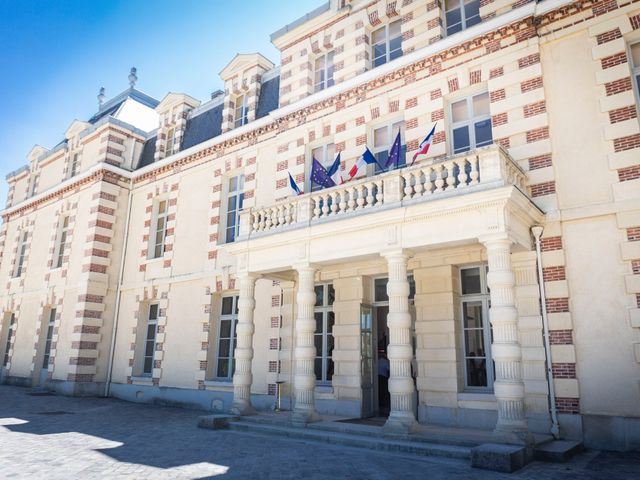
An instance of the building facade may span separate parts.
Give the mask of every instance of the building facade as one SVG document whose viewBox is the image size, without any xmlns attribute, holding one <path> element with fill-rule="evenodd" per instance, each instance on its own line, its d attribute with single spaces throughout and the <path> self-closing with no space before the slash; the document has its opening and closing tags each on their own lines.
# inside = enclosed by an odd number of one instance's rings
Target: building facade
<svg viewBox="0 0 640 480">
<path fill-rule="evenodd" d="M 47 388 L 72 395 L 109 395 L 134 401 L 192 405 L 205 410 L 248 414 L 273 407 L 278 384 L 295 423 L 304 424 L 325 415 L 366 417 L 390 410 L 385 429 L 410 432 L 419 423 L 494 429 L 508 441 L 525 441 L 530 433 L 554 433 L 598 447 L 625 449 L 640 447 L 640 126 L 638 119 L 640 79 L 640 2 L 631 0 L 572 1 L 446 0 L 333 0 L 271 35 L 281 54 L 278 68 L 261 54 L 238 54 L 220 73 L 225 87 L 204 104 L 186 94 L 170 93 L 160 102 L 135 89 L 136 71 L 132 70 L 129 89 L 107 102 L 101 91 L 99 111 L 88 121 L 74 121 L 55 148 L 33 147 L 26 166 L 8 175 L 9 192 L 1 229 L 0 353 L 2 382 Z M 309 182 L 313 157 L 328 167 L 339 152 L 343 179 L 367 146 L 382 165 L 399 131 L 403 148 L 398 166 L 367 166 L 352 180 L 327 189 Z M 389 405 L 384 404 L 378 369 L 381 357 L 389 357 Z M 434 124 L 435 134 L 428 153 L 412 159 Z M 289 173 L 306 194 L 291 195 Z"/>
</svg>

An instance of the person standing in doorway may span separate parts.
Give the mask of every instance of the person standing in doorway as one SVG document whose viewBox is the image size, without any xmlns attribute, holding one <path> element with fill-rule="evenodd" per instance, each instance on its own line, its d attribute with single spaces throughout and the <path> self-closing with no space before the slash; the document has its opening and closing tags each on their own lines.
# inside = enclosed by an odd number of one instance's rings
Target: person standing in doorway
<svg viewBox="0 0 640 480">
<path fill-rule="evenodd" d="M 388 359 L 384 350 L 378 350 L 378 386 L 379 406 L 380 416 L 388 416 L 390 411 L 390 397 L 388 385 L 390 374 L 390 364 Z"/>
</svg>

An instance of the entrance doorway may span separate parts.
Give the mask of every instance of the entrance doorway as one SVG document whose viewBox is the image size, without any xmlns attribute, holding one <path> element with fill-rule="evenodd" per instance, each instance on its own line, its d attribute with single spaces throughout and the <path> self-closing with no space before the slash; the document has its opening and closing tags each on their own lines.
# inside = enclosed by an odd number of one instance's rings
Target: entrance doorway
<svg viewBox="0 0 640 480">
<path fill-rule="evenodd" d="M 38 386 L 43 387 L 48 380 L 49 366 L 51 347 L 52 340 L 56 315 L 56 308 L 51 308 L 47 317 L 42 333 L 45 335 L 42 340 L 44 343 L 43 347 L 42 366 L 39 377 L 37 382 Z"/>
</svg>

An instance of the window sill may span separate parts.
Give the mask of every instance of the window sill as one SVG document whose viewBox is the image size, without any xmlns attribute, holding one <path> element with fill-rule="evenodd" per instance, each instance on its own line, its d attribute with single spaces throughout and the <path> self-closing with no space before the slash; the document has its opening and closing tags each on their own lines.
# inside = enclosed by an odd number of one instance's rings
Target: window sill
<svg viewBox="0 0 640 480">
<path fill-rule="evenodd" d="M 151 376 L 132 376 L 131 378 L 132 384 L 137 385 L 153 385 L 153 380 Z"/>
<path fill-rule="evenodd" d="M 458 399 L 458 407 L 467 409 L 490 410 L 497 410 L 497 402 L 495 396 L 492 392 L 481 393 L 477 392 L 467 392 L 458 394 L 457 401 Z"/>
<path fill-rule="evenodd" d="M 332 385 L 317 385 L 314 390 L 314 394 L 315 398 L 320 399 L 333 399 L 335 398 L 334 394 L 334 390 Z"/>
<path fill-rule="evenodd" d="M 224 380 L 205 380 L 204 383 L 206 390 L 212 390 L 233 391 L 233 384 L 231 380 L 226 381 Z"/>
<path fill-rule="evenodd" d="M 145 261 L 146 264 L 162 261 L 164 259 L 164 255 L 163 255 L 159 257 L 150 258 L 146 258 Z"/>
</svg>

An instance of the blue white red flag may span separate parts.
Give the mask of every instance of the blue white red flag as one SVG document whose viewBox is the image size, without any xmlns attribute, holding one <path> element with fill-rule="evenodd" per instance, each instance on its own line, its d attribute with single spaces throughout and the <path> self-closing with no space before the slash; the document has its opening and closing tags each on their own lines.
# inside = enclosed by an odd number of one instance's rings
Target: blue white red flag
<svg viewBox="0 0 640 480">
<path fill-rule="evenodd" d="M 311 182 L 321 186 L 325 188 L 329 188 L 335 186 L 336 184 L 329 175 L 327 171 L 317 159 L 313 158 L 312 161 Z"/>
<path fill-rule="evenodd" d="M 398 133 L 394 141 L 390 150 L 389 151 L 389 155 L 385 163 L 385 167 L 388 169 L 392 164 L 397 168 L 400 161 L 400 157 L 402 152 L 401 140 L 400 131 Z"/>
<path fill-rule="evenodd" d="M 300 189 L 290 173 L 291 172 L 288 172 L 289 176 L 289 181 L 292 192 L 295 195 L 301 195 L 304 193 Z"/>
<path fill-rule="evenodd" d="M 359 171 L 366 167 L 366 165 L 371 164 L 378 164 L 382 171 L 384 169 L 377 161 L 375 157 L 367 147 L 363 153 L 352 167 L 349 172 L 349 181 L 357 175 Z"/>
<path fill-rule="evenodd" d="M 340 172 L 341 158 L 340 151 L 334 161 L 334 162 L 327 172 L 329 176 L 336 185 L 342 184 L 343 182 L 342 176 Z"/>
<path fill-rule="evenodd" d="M 425 139 L 421 142 L 419 146 L 419 150 L 414 154 L 413 159 L 411 164 L 412 166 L 418 156 L 427 154 L 428 151 L 433 139 L 437 123 L 436 123 L 431 130 Z"/>
</svg>

